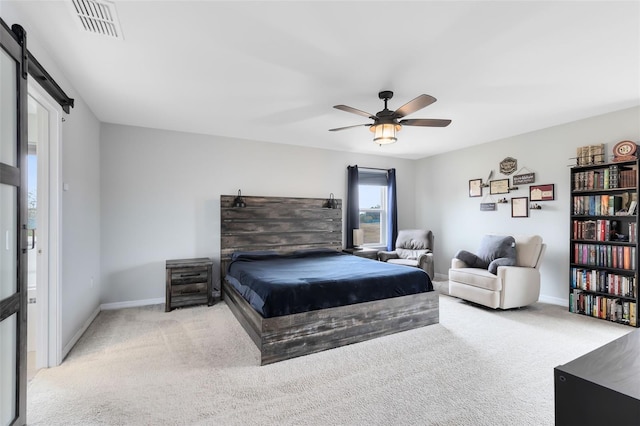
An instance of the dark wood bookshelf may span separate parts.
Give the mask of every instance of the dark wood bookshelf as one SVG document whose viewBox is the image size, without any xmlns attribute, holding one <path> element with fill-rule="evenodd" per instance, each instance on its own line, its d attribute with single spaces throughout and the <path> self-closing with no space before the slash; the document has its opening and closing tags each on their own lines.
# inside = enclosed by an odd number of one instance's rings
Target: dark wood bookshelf
<svg viewBox="0 0 640 426">
<path fill-rule="evenodd" d="M 638 327 L 638 266 L 640 262 L 640 249 L 638 245 L 638 206 L 632 214 L 626 214 L 633 201 L 638 202 L 639 162 L 635 160 L 575 166 L 571 168 L 570 227 L 569 310 L 575 313 Z"/>
</svg>

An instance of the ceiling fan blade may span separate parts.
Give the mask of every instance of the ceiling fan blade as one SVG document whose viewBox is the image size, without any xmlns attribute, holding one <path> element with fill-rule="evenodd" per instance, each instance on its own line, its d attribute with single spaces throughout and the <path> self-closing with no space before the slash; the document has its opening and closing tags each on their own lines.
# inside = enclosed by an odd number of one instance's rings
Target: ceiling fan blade
<svg viewBox="0 0 640 426">
<path fill-rule="evenodd" d="M 361 124 L 357 125 L 353 125 L 344 127 L 329 129 L 329 131 L 339 131 L 352 128 L 364 126 L 371 126 L 371 124 Z"/>
<path fill-rule="evenodd" d="M 449 125 L 452 120 L 446 119 L 405 119 L 398 122 L 402 125 L 413 126 L 417 126 L 438 127 L 445 127 Z"/>
<path fill-rule="evenodd" d="M 348 112 L 349 112 L 363 116 L 369 118 L 375 118 L 375 115 L 361 110 L 344 105 L 335 105 L 334 108 Z"/>
<path fill-rule="evenodd" d="M 434 103 L 437 99 L 429 95 L 422 94 L 399 108 L 392 114 L 396 118 L 401 118 Z"/>
</svg>

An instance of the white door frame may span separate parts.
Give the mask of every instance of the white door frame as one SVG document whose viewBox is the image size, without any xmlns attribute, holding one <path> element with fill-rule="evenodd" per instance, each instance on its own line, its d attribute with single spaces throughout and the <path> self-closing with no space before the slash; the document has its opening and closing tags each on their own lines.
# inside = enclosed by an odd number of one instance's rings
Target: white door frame
<svg viewBox="0 0 640 426">
<path fill-rule="evenodd" d="M 28 95 L 32 97 L 49 112 L 48 144 L 38 144 L 38 239 L 43 238 L 43 244 L 38 243 L 38 249 L 43 251 L 37 254 L 37 288 L 36 292 L 38 313 L 36 363 L 36 368 L 59 366 L 62 360 L 60 296 L 61 270 L 60 254 L 61 250 L 60 238 L 61 232 L 61 192 L 62 170 L 61 165 L 62 109 L 30 75 L 28 81 Z"/>
</svg>

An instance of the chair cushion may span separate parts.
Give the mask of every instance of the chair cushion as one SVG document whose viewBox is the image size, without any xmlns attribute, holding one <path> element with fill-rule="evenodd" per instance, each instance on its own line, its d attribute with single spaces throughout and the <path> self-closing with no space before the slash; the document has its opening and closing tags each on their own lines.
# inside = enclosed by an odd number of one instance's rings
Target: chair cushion
<svg viewBox="0 0 640 426">
<path fill-rule="evenodd" d="M 465 250 L 459 250 L 454 257 L 464 262 L 467 267 L 473 268 L 477 268 L 488 269 L 489 263 L 482 258 L 473 253 L 469 252 Z"/>
<path fill-rule="evenodd" d="M 391 259 L 387 260 L 387 263 L 391 263 L 396 264 L 408 266 L 418 267 L 418 262 L 417 260 L 409 259 L 404 259 L 400 258 L 402 259 Z"/>
<path fill-rule="evenodd" d="M 513 257 L 508 257 L 498 258 L 492 261 L 487 268 L 489 272 L 493 274 L 497 274 L 497 270 L 499 266 L 516 266 L 516 260 L 515 256 Z"/>
<path fill-rule="evenodd" d="M 449 280 L 464 284 L 482 288 L 493 291 L 502 291 L 502 286 L 501 279 L 487 270 L 478 268 L 462 268 L 458 269 L 449 269 Z"/>
<path fill-rule="evenodd" d="M 477 255 L 488 263 L 489 263 L 498 258 L 513 258 L 515 262 L 516 255 L 515 240 L 513 236 L 493 235 L 485 235 L 482 239 L 478 250 Z"/>
<path fill-rule="evenodd" d="M 433 249 L 433 233 L 430 231 L 426 231 L 423 229 L 404 229 L 398 232 L 398 238 L 396 238 L 396 251 L 400 257 L 413 256 L 415 251 L 420 250 L 422 255 L 426 250 L 430 253 Z M 400 253 L 404 250 L 404 255 Z"/>
<path fill-rule="evenodd" d="M 398 248 L 396 248 L 396 252 L 398 256 L 399 257 L 403 259 L 417 260 L 420 255 L 427 253 L 431 253 L 431 250 L 413 250 Z"/>
<path fill-rule="evenodd" d="M 463 261 L 470 267 L 488 269 L 492 274 L 496 274 L 498 266 L 516 266 L 516 242 L 513 236 L 493 235 L 485 235 L 481 241 L 477 255 L 464 250 L 461 250 L 456 253 L 455 257 Z"/>
</svg>

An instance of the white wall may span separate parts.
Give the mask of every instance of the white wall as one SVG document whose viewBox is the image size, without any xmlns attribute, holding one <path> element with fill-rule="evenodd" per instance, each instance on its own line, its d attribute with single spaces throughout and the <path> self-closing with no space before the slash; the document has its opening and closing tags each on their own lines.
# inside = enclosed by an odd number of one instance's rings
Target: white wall
<svg viewBox="0 0 640 426">
<path fill-rule="evenodd" d="M 569 165 L 575 164 L 576 148 L 580 146 L 605 143 L 609 155 L 614 144 L 622 140 L 640 141 L 640 108 L 637 107 L 554 127 L 420 160 L 416 168 L 417 186 L 416 226 L 433 229 L 435 236 L 435 264 L 436 274 L 447 275 L 451 259 L 458 249 L 476 250 L 483 234 L 493 232 L 512 234 L 540 234 L 548 246 L 541 269 L 542 281 L 541 293 L 543 301 L 568 302 L 570 207 Z M 494 179 L 510 177 L 499 174 L 499 164 L 506 156 L 518 159 L 518 169 L 525 167 L 536 174 L 535 184 L 555 184 L 555 201 L 539 202 L 543 210 L 531 210 L 528 218 L 511 218 L 511 204 L 498 204 L 498 211 L 481 212 L 478 207 L 483 198 L 468 198 L 468 180 L 482 178 L 484 182 L 490 170 L 494 170 Z M 506 198 L 529 196 L 529 185 L 521 185 L 517 191 L 506 194 Z M 485 187 L 483 197 L 490 192 Z M 490 202 L 488 195 L 483 201 Z"/>
<path fill-rule="evenodd" d="M 61 276 L 60 289 L 61 327 L 60 331 L 62 348 L 68 348 L 70 344 L 86 326 L 86 322 L 98 308 L 100 303 L 100 216 L 99 123 L 95 116 L 60 70 L 59 65 L 53 62 L 47 53 L 46 40 L 39 36 L 37 27 L 30 24 L 29 16 L 21 13 L 19 5 L 9 2 L 3 2 L 1 18 L 10 26 L 17 23 L 23 26 L 27 32 L 27 43 L 29 51 L 33 54 L 66 93 L 75 100 L 75 105 L 70 114 L 64 114 L 65 121 L 62 125 L 62 145 L 61 160 L 63 181 L 69 184 L 70 190 L 61 195 L 62 228 L 61 233 Z M 95 279 L 91 287 L 91 277 Z"/>
<path fill-rule="evenodd" d="M 62 330 L 62 347 L 69 349 L 68 344 L 86 326 L 85 322 L 93 315 L 100 305 L 100 207 L 101 203 L 100 186 L 100 123 L 79 96 L 75 98 L 75 106 L 62 125 L 62 182 L 68 185 L 68 190 L 62 192 L 62 254 L 61 258 L 62 272 L 61 288 Z M 71 98 L 75 95 L 70 86 L 63 86 Z"/>
<path fill-rule="evenodd" d="M 569 232 L 569 168 L 577 146 L 606 143 L 608 153 L 615 142 L 626 139 L 638 141 L 640 137 L 640 108 L 633 108 L 416 161 L 395 159 L 324 150 L 109 124 L 102 124 L 101 139 L 102 207 L 101 211 L 102 253 L 102 304 L 164 298 L 164 263 L 166 259 L 206 256 L 219 260 L 219 195 L 235 194 L 239 188 L 247 195 L 323 197 L 332 192 L 339 198 L 345 199 L 346 166 L 350 164 L 384 168 L 395 167 L 398 171 L 399 228 L 422 227 L 432 229 L 435 235 L 436 274 L 446 276 L 451 258 L 459 248 L 475 250 L 482 235 L 487 232 L 534 233 L 542 235 L 548 246 L 542 269 L 542 299 L 561 303 L 567 299 Z M 468 179 L 487 178 L 489 170 L 494 170 L 494 178 L 508 177 L 499 174 L 499 162 L 508 156 L 518 159 L 518 169 L 524 167 L 536 173 L 536 184 L 555 183 L 556 201 L 540 202 L 544 209 L 530 211 L 530 218 L 511 218 L 510 204 L 499 204 L 496 212 L 479 212 L 481 198 L 468 198 Z M 528 196 L 528 184 L 506 197 Z"/>
<path fill-rule="evenodd" d="M 233 195 L 241 188 L 243 195 L 273 196 L 328 197 L 330 193 L 344 200 L 346 191 L 346 166 L 356 164 L 363 167 L 397 168 L 399 227 L 411 227 L 415 222 L 415 197 L 414 161 L 284 145 L 109 124 L 101 124 L 102 262 L 102 303 L 113 303 L 165 298 L 165 263 L 167 259 L 198 257 L 214 258 L 214 275 L 219 278 L 220 224 L 219 201 L 222 194 Z"/>
</svg>

